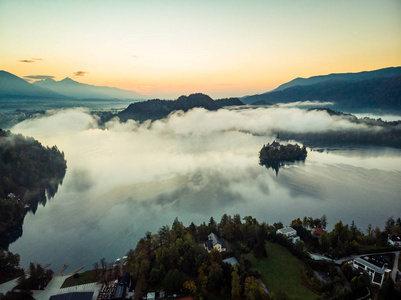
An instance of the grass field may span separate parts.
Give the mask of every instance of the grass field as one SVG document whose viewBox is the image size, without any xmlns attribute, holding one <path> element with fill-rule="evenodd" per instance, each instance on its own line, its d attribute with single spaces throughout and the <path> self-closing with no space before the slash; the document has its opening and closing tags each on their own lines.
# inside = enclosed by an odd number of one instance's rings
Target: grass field
<svg viewBox="0 0 401 300">
<path fill-rule="evenodd" d="M 263 281 L 268 289 L 271 293 L 282 291 L 286 293 L 291 299 L 314 299 L 318 297 L 317 295 L 300 283 L 299 274 L 299 270 L 303 263 L 291 254 L 288 249 L 280 245 L 267 241 L 266 246 L 268 257 L 260 260 L 255 259 L 252 253 L 246 255 L 245 258 L 249 260 L 252 265 L 252 269 L 261 272 Z"/>
<path fill-rule="evenodd" d="M 62 288 L 63 288 L 80 285 L 90 283 L 97 282 L 97 280 L 95 270 L 88 270 L 88 271 L 81 273 L 77 274 L 79 275 L 78 278 L 75 278 L 74 275 L 71 276 L 66 279 L 61 287 Z M 100 272 L 100 270 L 97 271 Z"/>
</svg>

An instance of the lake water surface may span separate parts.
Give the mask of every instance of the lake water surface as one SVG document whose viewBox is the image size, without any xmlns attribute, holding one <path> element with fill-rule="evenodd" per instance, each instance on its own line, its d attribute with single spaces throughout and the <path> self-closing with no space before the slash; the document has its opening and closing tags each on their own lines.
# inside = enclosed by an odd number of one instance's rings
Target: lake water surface
<svg viewBox="0 0 401 300">
<path fill-rule="evenodd" d="M 401 150 L 388 148 L 364 148 L 308 149 L 307 161 L 284 166 L 278 173 L 259 165 L 258 154 L 263 144 L 273 141 L 275 134 L 273 128 L 263 123 L 271 111 L 266 111 L 266 117 L 259 119 L 256 115 L 245 123 L 238 111 L 218 112 L 214 114 L 201 110 L 171 117 L 168 121 L 158 122 L 151 126 L 140 126 L 134 122 L 123 124 L 113 122 L 108 125 L 106 130 L 98 129 L 92 116 L 81 110 L 68 110 L 36 120 L 29 120 L 15 126 L 12 131 L 32 136 L 45 145 L 56 145 L 65 152 L 68 167 L 66 176 L 56 195 L 44 207 L 40 206 L 35 214 L 29 213 L 25 219 L 22 237 L 10 246 L 10 251 L 21 254 L 21 264 L 26 267 L 31 261 L 50 265 L 55 270 L 66 263 L 72 268 L 82 266 L 89 268 L 104 256 L 109 263 L 124 255 L 148 231 L 155 232 L 163 225 L 171 225 L 176 217 L 187 226 L 192 222 L 199 224 L 213 216 L 218 222 L 224 213 L 255 217 L 260 222 L 274 223 L 280 221 L 287 225 L 295 218 L 327 216 L 330 228 L 340 220 L 348 224 L 353 220 L 364 232 L 368 225 L 383 227 L 387 217 L 401 217 Z M 297 111 L 289 110 L 285 125 L 276 123 L 274 129 L 286 127 Z M 227 124 L 234 118 L 237 125 Z M 306 121 L 302 126 L 308 130 Z"/>
</svg>

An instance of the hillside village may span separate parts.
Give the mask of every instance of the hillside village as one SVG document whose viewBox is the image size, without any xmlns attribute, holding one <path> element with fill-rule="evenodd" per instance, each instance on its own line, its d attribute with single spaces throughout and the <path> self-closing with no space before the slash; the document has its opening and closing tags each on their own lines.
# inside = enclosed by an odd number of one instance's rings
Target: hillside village
<svg viewBox="0 0 401 300">
<path fill-rule="evenodd" d="M 171 226 L 164 226 L 155 234 L 148 232 L 138 243 L 135 249 L 129 250 L 126 256 L 110 264 L 104 259 L 93 264 L 94 269 L 79 274 L 77 269 L 66 275 L 62 274 L 65 267 L 54 275 L 39 265 L 31 264 L 30 269 L 22 278 L 13 281 L 17 286 L 14 291 L 9 283 L 9 292 L 2 292 L 7 283 L 0 284 L 3 299 L 21 299 L 22 293 L 29 299 L 49 299 L 53 300 L 78 299 L 256 299 L 355 299 L 367 296 L 377 299 L 399 299 L 401 292 L 400 254 L 401 250 L 401 219 L 388 218 L 383 231 L 369 227 L 365 234 L 353 224 L 345 226 L 341 221 L 335 224 L 331 233 L 327 229 L 327 220 L 325 216 L 316 219 L 308 217 L 294 220 L 286 227 L 280 222 L 270 225 L 264 222 L 260 223 L 250 216 L 243 217 L 223 215 L 219 223 L 211 217 L 208 223 L 197 225 L 192 223 L 186 228 L 177 218 Z M 43 274 L 40 278 L 48 278 L 43 285 L 37 285 L 38 279 L 31 279 L 39 273 Z M 3 267 L 10 253 L 3 252 L 1 262 Z M 28 286 L 36 281 L 36 290 Z M 0 279 L 5 278 L 2 271 Z"/>
</svg>

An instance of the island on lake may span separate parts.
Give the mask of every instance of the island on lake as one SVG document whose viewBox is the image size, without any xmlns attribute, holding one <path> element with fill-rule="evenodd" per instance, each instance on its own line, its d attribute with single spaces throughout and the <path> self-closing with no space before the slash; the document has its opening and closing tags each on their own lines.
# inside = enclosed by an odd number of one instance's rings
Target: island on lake
<svg viewBox="0 0 401 300">
<path fill-rule="evenodd" d="M 278 133 L 276 139 L 270 144 L 264 145 L 260 151 L 259 157 L 260 159 L 260 164 L 270 168 L 270 167 L 276 171 L 276 176 L 278 173 L 279 167 L 283 165 L 285 162 L 304 161 L 307 156 L 307 151 L 305 146 L 300 147 L 298 144 L 290 144 L 284 145 L 280 144 L 280 138 Z"/>
</svg>

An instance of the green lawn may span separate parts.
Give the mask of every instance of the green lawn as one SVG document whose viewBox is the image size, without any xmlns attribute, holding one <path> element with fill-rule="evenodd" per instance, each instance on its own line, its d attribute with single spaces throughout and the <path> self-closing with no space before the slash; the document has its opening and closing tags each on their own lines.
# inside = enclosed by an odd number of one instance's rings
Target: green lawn
<svg viewBox="0 0 401 300">
<path fill-rule="evenodd" d="M 245 255 L 245 258 L 249 260 L 252 264 L 252 269 L 261 272 L 263 281 L 270 292 L 275 292 L 284 291 L 292 299 L 314 299 L 318 297 L 317 295 L 300 283 L 299 274 L 299 270 L 303 263 L 291 254 L 288 249 L 280 245 L 267 241 L 266 246 L 268 257 L 260 260 L 255 259 L 252 253 Z"/>
<path fill-rule="evenodd" d="M 97 282 L 97 280 L 95 270 L 88 270 L 88 271 L 81 273 L 75 274 L 78 275 L 78 278 L 75 278 L 74 275 L 71 276 L 66 279 L 61 287 L 62 288 L 63 288 L 80 285 L 90 283 Z M 99 273 L 102 271 L 98 270 Z"/>
</svg>

